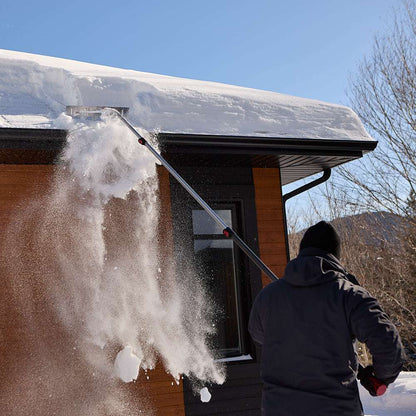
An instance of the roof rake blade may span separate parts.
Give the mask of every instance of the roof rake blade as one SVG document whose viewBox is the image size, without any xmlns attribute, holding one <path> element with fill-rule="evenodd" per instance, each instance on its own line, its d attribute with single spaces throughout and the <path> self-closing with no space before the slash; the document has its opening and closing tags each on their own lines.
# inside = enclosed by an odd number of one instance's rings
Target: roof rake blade
<svg viewBox="0 0 416 416">
<path fill-rule="evenodd" d="M 129 110 L 129 107 L 124 107 L 102 106 L 66 106 L 66 114 L 74 118 L 84 118 L 88 119 L 93 120 L 99 119 L 104 112 L 116 112 L 123 117 L 126 116 Z"/>
</svg>

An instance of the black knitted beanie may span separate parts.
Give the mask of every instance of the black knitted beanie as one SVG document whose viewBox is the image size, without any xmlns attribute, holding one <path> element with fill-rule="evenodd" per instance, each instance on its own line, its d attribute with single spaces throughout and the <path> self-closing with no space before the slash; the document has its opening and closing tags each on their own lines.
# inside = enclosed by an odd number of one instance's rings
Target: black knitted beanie
<svg viewBox="0 0 416 416">
<path fill-rule="evenodd" d="M 307 229 L 301 241 L 300 246 L 300 250 L 310 247 L 317 248 L 332 254 L 339 259 L 340 257 L 341 245 L 340 238 L 338 234 L 332 225 L 324 221 L 321 221 Z"/>
</svg>

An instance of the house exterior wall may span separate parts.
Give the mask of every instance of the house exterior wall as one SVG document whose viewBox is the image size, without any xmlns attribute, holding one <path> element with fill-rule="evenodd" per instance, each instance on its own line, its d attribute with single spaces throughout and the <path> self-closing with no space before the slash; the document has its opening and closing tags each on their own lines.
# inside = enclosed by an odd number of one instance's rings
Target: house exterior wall
<svg viewBox="0 0 416 416">
<path fill-rule="evenodd" d="M 30 270 L 25 270 L 26 276 L 15 276 L 5 264 L 9 259 L 3 259 L 2 270 L 3 285 L 0 295 L 0 317 L 2 338 L 0 344 L 0 364 L 3 370 L 0 377 L 0 413 L 22 415 L 47 414 L 65 404 L 65 400 L 51 397 L 47 405 L 37 407 L 32 404 L 45 401 L 46 394 L 53 394 L 53 388 L 46 380 L 33 382 L 42 376 L 42 365 L 51 373 L 62 372 L 58 380 L 71 391 L 72 399 L 84 397 L 90 389 L 100 386 L 104 398 L 106 391 L 111 392 L 115 387 L 88 375 L 85 364 L 74 356 L 73 346 L 76 342 L 76 334 L 68 334 L 52 308 L 48 308 L 46 283 L 32 278 Z M 261 386 L 258 374 L 258 364 L 255 359 L 250 362 L 239 362 L 228 365 L 229 378 L 226 385 L 215 388 L 211 405 L 202 404 L 192 393 L 189 385 L 172 383 L 172 377 L 165 372 L 161 363 L 146 374 L 142 371 L 137 382 L 126 385 L 117 385 L 132 407 L 154 416 L 212 414 L 228 414 L 233 409 L 240 415 L 259 414 Z M 282 275 L 286 261 L 286 252 L 279 170 L 255 168 L 245 179 L 233 178 L 236 186 L 254 186 L 254 198 L 260 255 L 263 260 L 278 276 Z M 7 226 L 15 217 L 15 213 L 26 206 L 33 197 L 38 198 L 47 193 L 57 165 L 34 165 L 0 164 L 0 224 L 2 228 L 2 249 L 7 242 Z M 166 251 L 166 258 L 172 258 L 173 252 L 171 189 L 169 175 L 164 168 L 158 167 L 160 190 L 161 216 L 163 220 L 160 225 L 161 249 Z M 32 359 L 38 359 L 46 349 L 48 353 L 67 357 L 64 361 L 57 363 L 39 360 L 34 364 Z M 25 249 L 30 250 L 30 232 L 37 232 L 26 223 L 24 228 L 28 245 Z M 22 283 L 31 285 L 21 292 L 17 285 Z M 268 277 L 262 276 L 263 285 L 268 284 Z M 74 409 L 73 414 L 81 414 L 79 409 Z M 252 298 L 260 287 L 251 292 Z M 68 403 L 67 414 L 72 415 Z"/>
</svg>

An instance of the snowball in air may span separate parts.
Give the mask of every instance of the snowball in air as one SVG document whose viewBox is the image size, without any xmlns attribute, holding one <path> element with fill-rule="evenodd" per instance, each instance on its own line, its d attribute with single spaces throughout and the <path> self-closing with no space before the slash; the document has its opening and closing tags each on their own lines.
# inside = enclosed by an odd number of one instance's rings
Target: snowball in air
<svg viewBox="0 0 416 416">
<path fill-rule="evenodd" d="M 200 390 L 200 397 L 202 402 L 209 402 L 211 398 L 211 395 L 207 387 L 205 387 Z"/>
<path fill-rule="evenodd" d="M 141 361 L 138 356 L 133 353 L 132 347 L 127 346 L 117 354 L 114 364 L 114 370 L 116 375 L 122 380 L 127 383 L 136 380 L 139 372 L 139 368 Z"/>
</svg>

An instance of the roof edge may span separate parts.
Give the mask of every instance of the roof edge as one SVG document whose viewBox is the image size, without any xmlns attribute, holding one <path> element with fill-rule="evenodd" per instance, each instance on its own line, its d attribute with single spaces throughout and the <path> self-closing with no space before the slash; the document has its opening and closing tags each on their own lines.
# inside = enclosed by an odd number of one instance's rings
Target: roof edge
<svg viewBox="0 0 416 416">
<path fill-rule="evenodd" d="M 215 148 L 221 149 L 222 152 L 227 149 L 238 149 L 241 151 L 257 154 L 284 152 L 302 154 L 317 154 L 317 152 L 323 154 L 338 154 L 354 152 L 361 152 L 366 153 L 374 150 L 378 144 L 377 140 L 323 139 L 297 138 L 260 136 L 246 136 L 191 134 L 159 133 L 158 138 L 162 146 L 166 146 L 171 151 L 177 152 L 182 151 L 187 151 L 190 153 L 205 151 L 211 153 L 215 153 Z"/>
</svg>

